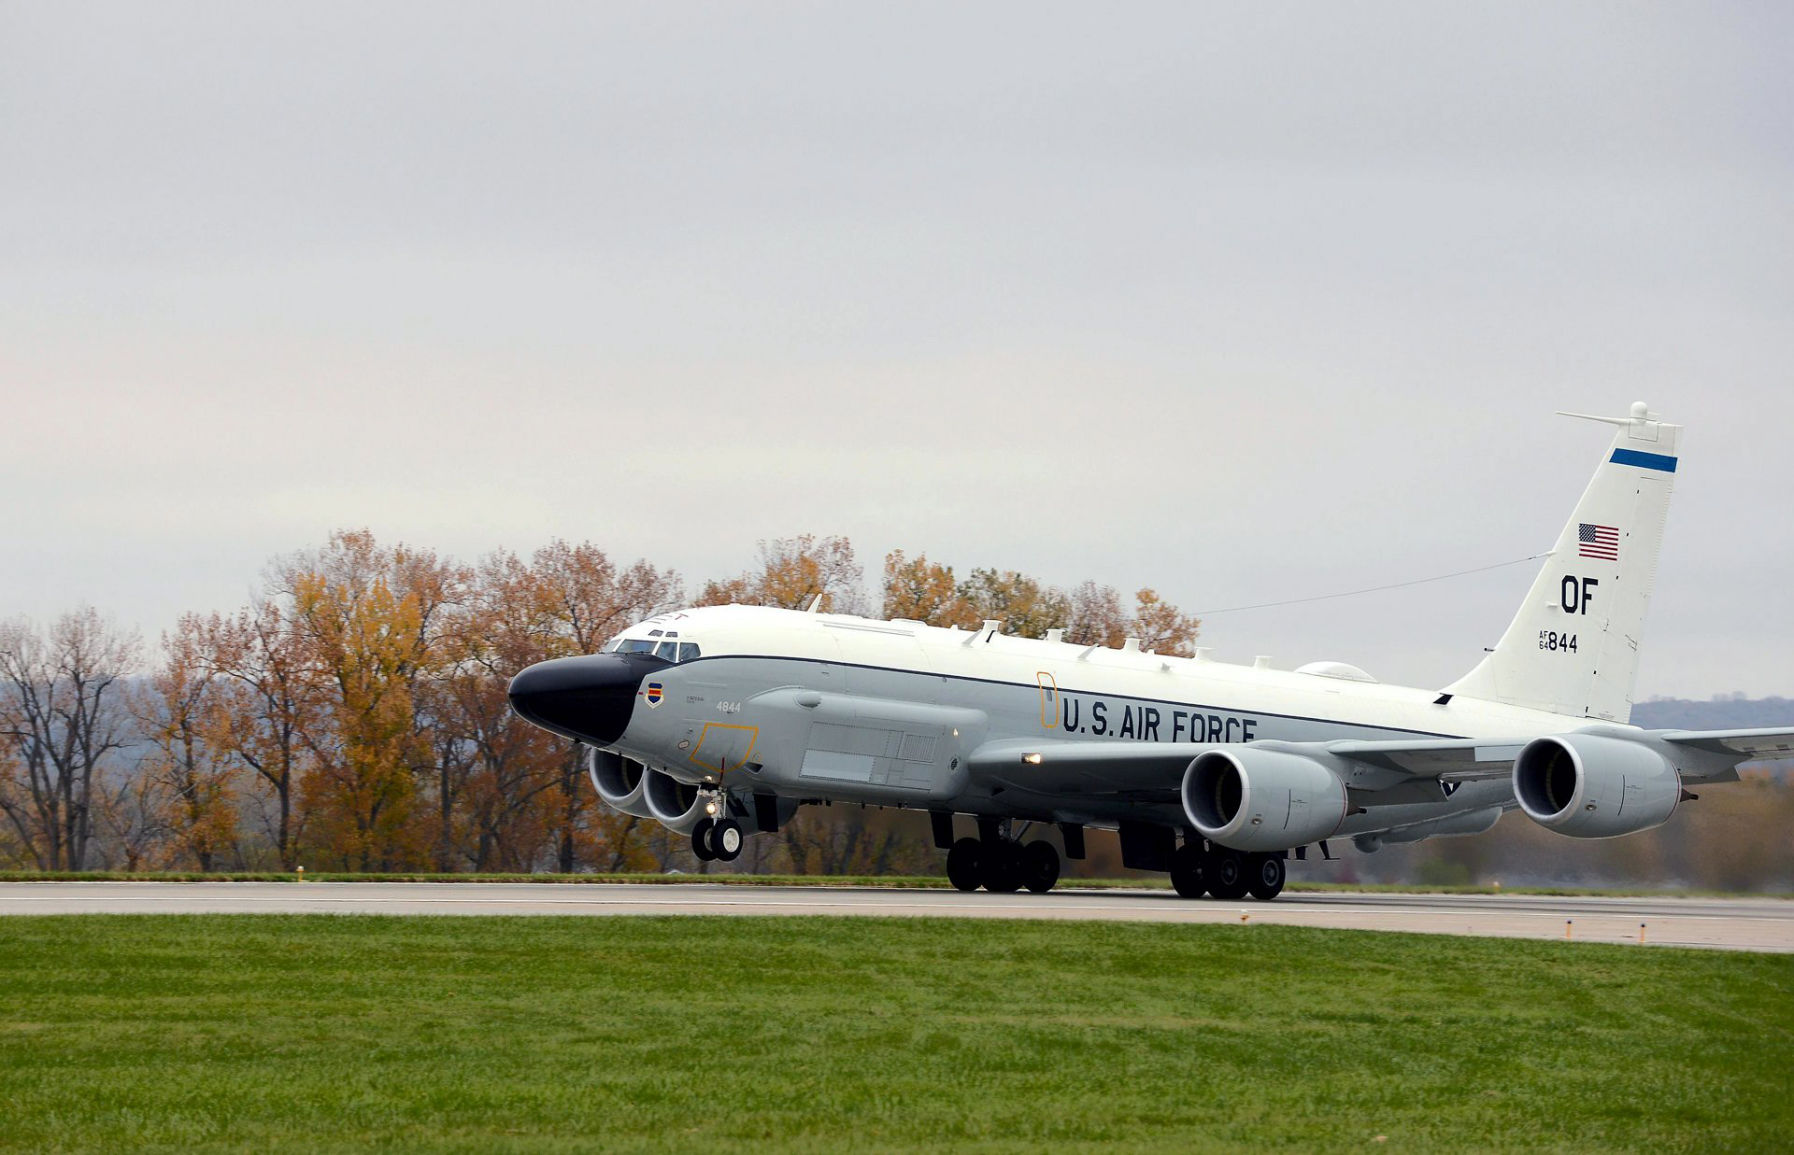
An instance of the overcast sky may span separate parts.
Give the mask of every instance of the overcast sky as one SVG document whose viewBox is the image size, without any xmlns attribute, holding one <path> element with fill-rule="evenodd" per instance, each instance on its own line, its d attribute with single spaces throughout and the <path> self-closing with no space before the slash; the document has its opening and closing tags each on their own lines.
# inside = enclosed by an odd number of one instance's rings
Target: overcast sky
<svg viewBox="0 0 1794 1155">
<path fill-rule="evenodd" d="M 1152 586 L 1187 610 L 1210 610 L 1393 583 L 1522 558 L 1550 547 L 1611 432 L 1551 415 L 1557 409 L 1620 413 L 1640 398 L 1689 429 L 1640 671 L 1639 695 L 1794 694 L 1794 67 L 1794 9 L 1784 4 L 530 4 L 0 4 L 0 615 L 50 616 L 86 600 L 155 636 L 181 612 L 241 605 L 266 561 L 352 526 L 468 559 L 499 546 L 526 553 L 557 535 L 708 578 L 742 570 L 762 538 L 809 532 L 850 535 L 871 575 L 892 547 L 955 565 L 1017 568 L 1051 582 Z M 1354 660 L 1386 680 L 1434 686 L 1461 674 L 1499 637 L 1533 574 L 1530 564 L 1372 596 L 1208 617 L 1204 637 L 1224 660 Z"/>
</svg>

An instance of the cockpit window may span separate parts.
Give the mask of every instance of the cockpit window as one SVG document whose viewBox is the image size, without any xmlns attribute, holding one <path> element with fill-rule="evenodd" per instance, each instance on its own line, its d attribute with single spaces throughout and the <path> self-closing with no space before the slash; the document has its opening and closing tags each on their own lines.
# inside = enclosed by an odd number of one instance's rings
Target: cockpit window
<svg viewBox="0 0 1794 1155">
<path fill-rule="evenodd" d="M 616 638 L 606 645 L 604 653 L 651 654 L 664 660 L 675 663 L 690 661 L 700 656 L 700 648 L 697 643 L 668 640 L 658 640 L 653 636 L 646 638 Z"/>
</svg>

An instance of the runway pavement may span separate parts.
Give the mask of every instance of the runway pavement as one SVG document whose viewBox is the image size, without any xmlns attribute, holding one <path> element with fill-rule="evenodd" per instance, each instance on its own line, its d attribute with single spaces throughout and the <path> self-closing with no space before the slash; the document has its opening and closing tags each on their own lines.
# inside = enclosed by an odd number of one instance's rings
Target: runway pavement
<svg viewBox="0 0 1794 1155">
<path fill-rule="evenodd" d="M 1165 890 L 1058 890 L 1047 895 L 964 893 L 951 890 L 756 886 L 701 884 L 25 882 L 0 884 L 0 915 L 103 913 L 285 913 L 487 915 L 845 915 L 1117 920 L 1184 923 L 1265 924 L 1546 939 L 1604 942 L 1794 952 L 1794 901 L 1771 899 L 1701 899 L 1399 894 L 1287 893 L 1275 902 L 1184 900 Z"/>
</svg>

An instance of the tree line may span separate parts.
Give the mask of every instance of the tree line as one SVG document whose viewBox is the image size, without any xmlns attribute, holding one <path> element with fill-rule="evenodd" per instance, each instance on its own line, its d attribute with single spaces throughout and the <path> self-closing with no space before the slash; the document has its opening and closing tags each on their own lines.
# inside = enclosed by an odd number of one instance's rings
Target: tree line
<svg viewBox="0 0 1794 1155">
<path fill-rule="evenodd" d="M 1013 570 L 975 569 L 963 575 L 922 555 L 892 552 L 869 584 L 846 538 L 803 536 L 765 542 L 742 573 L 688 587 L 679 573 L 641 561 L 620 565 L 596 545 L 554 542 L 525 557 L 499 550 L 470 564 L 352 530 L 268 563 L 257 595 L 230 613 L 189 613 L 152 645 L 87 606 L 41 626 L 23 619 L 0 621 L 0 869 L 275 870 L 582 872 L 680 869 L 843 874 L 938 872 L 925 815 L 853 806 L 807 807 L 775 837 L 749 839 L 743 858 L 725 867 L 692 859 L 686 841 L 651 821 L 611 813 L 594 795 L 578 746 L 517 720 L 504 697 L 510 676 L 536 660 L 592 652 L 628 624 L 677 605 L 735 602 L 865 613 L 970 628 L 996 618 L 1013 634 L 1038 637 L 1057 627 L 1072 643 L 1120 645 L 1127 637 L 1168 656 L 1193 654 L 1200 623 L 1144 588 L 1127 598 L 1092 581 L 1061 589 Z M 1786 771 L 1756 770 L 1741 784 L 1705 788 L 1663 828 L 1627 838 L 1589 842 L 1556 837 L 1511 814 L 1486 836 L 1441 840 L 1295 867 L 1295 876 L 1418 882 L 1569 881 L 1753 889 L 1794 887 L 1794 857 L 1785 833 L 1794 819 L 1794 788 Z M 1090 831 L 1088 860 L 1067 866 L 1085 877 L 1122 873 L 1113 836 Z"/>
<path fill-rule="evenodd" d="M 257 594 L 235 612 L 188 613 L 152 647 L 90 606 L 71 611 L 43 628 L 23 618 L 0 623 L 0 866 L 30 869 L 427 871 L 606 871 L 703 867 L 659 824 L 608 812 L 585 777 L 581 747 L 522 722 L 507 707 L 509 677 L 538 660 L 594 652 L 629 623 L 689 602 L 682 576 L 644 561 L 620 565 L 595 545 L 555 541 L 525 558 L 501 549 L 469 564 L 355 530 L 334 533 L 323 547 L 273 559 Z M 848 539 L 807 535 L 761 543 L 757 563 L 734 577 L 703 582 L 690 604 L 754 604 L 858 612 L 966 627 L 1000 618 L 1009 632 L 1036 637 L 1060 628 L 1069 642 L 1120 645 L 1127 636 L 1162 654 L 1191 654 L 1200 623 L 1144 588 L 1126 606 L 1115 588 L 1086 581 L 1066 591 L 1012 570 L 976 569 L 963 577 L 923 555 L 887 554 L 874 605 Z M 756 839 L 739 869 L 843 873 L 934 869 L 928 842 L 904 816 L 833 807 L 801 815 L 775 840 Z"/>
</svg>

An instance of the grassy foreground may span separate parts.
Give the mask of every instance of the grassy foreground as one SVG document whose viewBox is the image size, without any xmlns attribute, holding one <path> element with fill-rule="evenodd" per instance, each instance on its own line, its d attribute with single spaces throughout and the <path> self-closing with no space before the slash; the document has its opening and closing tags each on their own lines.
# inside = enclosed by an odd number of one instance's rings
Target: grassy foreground
<svg viewBox="0 0 1794 1155">
<path fill-rule="evenodd" d="M 1776 1149 L 1794 1129 L 1794 957 L 1242 926 L 802 918 L 403 918 L 319 916 L 80 916 L 0 919 L 0 1149 L 327 1150 L 338 1149 L 691 1151 L 724 1149 L 1185 1150 Z"/>
</svg>

